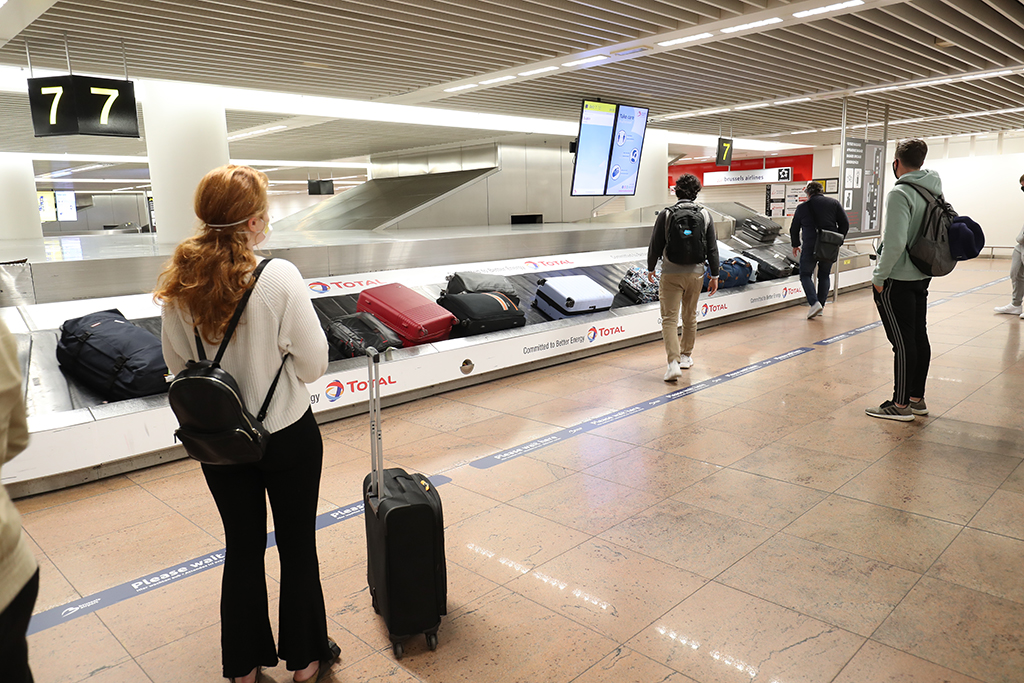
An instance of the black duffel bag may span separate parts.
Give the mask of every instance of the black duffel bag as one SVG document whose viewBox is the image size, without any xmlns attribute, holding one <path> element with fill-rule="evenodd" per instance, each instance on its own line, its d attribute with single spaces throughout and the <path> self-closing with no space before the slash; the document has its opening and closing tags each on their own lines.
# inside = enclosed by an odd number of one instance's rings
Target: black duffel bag
<svg viewBox="0 0 1024 683">
<path fill-rule="evenodd" d="M 148 331 L 131 323 L 116 308 L 68 320 L 63 323 L 56 351 L 57 360 L 64 371 L 109 401 L 114 401 L 157 394 L 167 391 L 166 376 L 168 372 L 162 353 L 161 340 Z"/>
</svg>

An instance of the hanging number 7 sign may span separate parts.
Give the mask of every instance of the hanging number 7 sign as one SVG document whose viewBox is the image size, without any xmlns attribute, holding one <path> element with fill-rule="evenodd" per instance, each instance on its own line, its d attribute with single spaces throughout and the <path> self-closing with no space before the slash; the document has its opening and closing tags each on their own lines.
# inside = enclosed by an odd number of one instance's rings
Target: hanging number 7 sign
<svg viewBox="0 0 1024 683">
<path fill-rule="evenodd" d="M 139 137 L 136 103 L 134 93 L 134 84 L 130 81 L 72 75 L 42 78 L 29 79 L 29 98 L 35 136 L 84 135 L 127 137 Z"/>
</svg>

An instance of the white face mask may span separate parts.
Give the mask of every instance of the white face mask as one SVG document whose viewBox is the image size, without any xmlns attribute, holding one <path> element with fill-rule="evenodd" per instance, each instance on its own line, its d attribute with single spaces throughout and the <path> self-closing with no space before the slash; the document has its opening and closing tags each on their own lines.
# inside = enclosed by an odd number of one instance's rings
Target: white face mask
<svg viewBox="0 0 1024 683">
<path fill-rule="evenodd" d="M 270 239 L 273 229 L 271 222 L 269 220 L 265 222 L 265 227 L 263 231 L 262 230 L 263 239 L 260 243 L 261 246 L 266 244 L 266 242 Z"/>
</svg>

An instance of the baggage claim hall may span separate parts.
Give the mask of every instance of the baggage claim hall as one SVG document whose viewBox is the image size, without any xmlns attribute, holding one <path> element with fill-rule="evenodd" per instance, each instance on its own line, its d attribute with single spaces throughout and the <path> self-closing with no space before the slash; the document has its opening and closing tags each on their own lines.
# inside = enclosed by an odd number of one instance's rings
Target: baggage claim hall
<svg viewBox="0 0 1024 683">
<path fill-rule="evenodd" d="M 221 610 L 227 536 L 200 462 L 186 455 L 164 383 L 145 395 L 124 396 L 76 371 L 61 332 L 65 322 L 113 309 L 160 345 L 161 309 L 152 292 L 175 248 L 200 228 L 193 197 L 203 175 L 228 163 L 252 167 L 269 177 L 267 215 L 249 220 L 268 237 L 255 254 L 293 263 L 301 305 L 307 295 L 328 342 L 323 376 L 303 381 L 324 447 L 314 532 L 329 635 L 341 652 L 309 680 L 448 683 L 1004 683 L 1024 681 L 1024 319 L 993 310 L 1012 307 L 1011 261 L 1024 218 L 1024 6 L 1016 0 L 684 0 L 222 1 L 0 0 L 0 314 L 20 377 L 29 441 L 0 471 L 0 596 L 14 599 L 35 569 L 11 579 L 12 547 L 38 564 L 38 591 L 27 627 L 28 664 L 37 683 L 166 683 L 224 681 Z M 864 414 L 893 397 L 894 357 L 871 288 L 899 141 L 922 138 L 949 204 L 983 226 L 986 248 L 928 286 L 927 412 L 902 422 Z M 385 619 L 431 578 L 396 559 L 371 598 L 364 479 L 371 470 L 371 386 L 380 389 L 382 466 L 406 470 L 443 504 L 444 613 L 438 627 L 393 640 Z M 700 294 L 692 365 L 668 382 L 660 303 L 643 296 L 653 226 L 685 174 L 697 176 L 723 264 L 718 292 Z M 822 312 L 811 317 L 790 240 L 790 226 L 811 180 L 842 207 L 850 222 Z M 395 291 L 442 310 L 445 329 L 413 339 L 377 308 Z M 274 512 L 267 516 L 266 585 L 271 629 L 278 637 L 282 579 Z M 300 672 L 284 660 L 256 672 L 263 683 L 292 681 Z M 374 382 L 362 349 L 369 334 L 385 345 Z M 454 306 L 488 298 L 493 320 Z M 387 527 L 409 547 L 423 538 Z M 5 658 L 0 681 L 15 680 Z"/>
</svg>

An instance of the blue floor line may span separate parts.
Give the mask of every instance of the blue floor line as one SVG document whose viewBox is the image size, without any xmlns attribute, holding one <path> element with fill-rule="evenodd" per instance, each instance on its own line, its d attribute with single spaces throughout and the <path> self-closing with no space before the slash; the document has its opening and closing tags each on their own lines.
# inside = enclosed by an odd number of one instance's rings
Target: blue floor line
<svg viewBox="0 0 1024 683">
<path fill-rule="evenodd" d="M 587 421 L 526 443 L 470 462 L 470 466 L 479 469 L 487 469 L 529 453 L 682 398 L 813 351 L 813 347 L 801 347 L 785 353 L 703 381 L 669 393 Z M 198 574 L 223 564 L 226 550 L 221 549 L 72 602 L 33 615 L 26 634 L 31 635 L 123 601 Z M 316 516 L 316 529 L 320 530 L 363 514 L 363 500 Z M 877 321 L 815 343 L 812 346 L 826 346 L 878 327 L 882 322 Z M 1009 279 L 1003 277 L 993 281 L 930 303 L 930 307 L 976 292 Z M 436 474 L 429 479 L 436 487 L 451 482 L 451 478 Z M 277 545 L 275 535 L 269 532 L 267 548 Z"/>
</svg>

